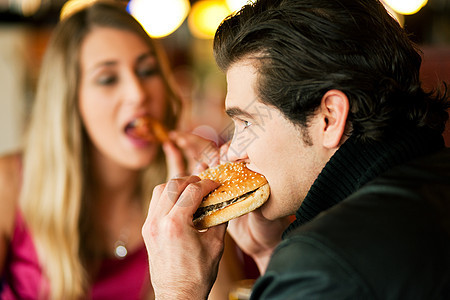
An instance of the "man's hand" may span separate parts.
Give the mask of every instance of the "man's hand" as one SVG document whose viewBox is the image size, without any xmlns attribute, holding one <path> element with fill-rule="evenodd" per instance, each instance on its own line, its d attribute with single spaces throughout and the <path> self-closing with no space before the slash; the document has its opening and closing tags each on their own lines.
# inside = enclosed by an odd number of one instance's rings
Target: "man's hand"
<svg viewBox="0 0 450 300">
<path fill-rule="evenodd" d="M 261 274 L 265 272 L 272 253 L 275 248 L 281 241 L 281 237 L 283 232 L 290 223 L 289 218 L 284 218 L 273 221 L 267 220 L 261 213 L 259 208 L 257 210 L 233 220 L 229 221 L 228 231 L 242 251 L 251 256 L 256 263 Z"/>
<path fill-rule="evenodd" d="M 158 186 L 154 189 L 147 218 L 143 227 L 142 232 L 149 256 L 149 260 L 151 279 L 154 290 L 157 299 L 206 299 L 217 275 L 218 266 L 223 250 L 226 225 L 222 225 L 200 232 L 194 228 L 192 218 L 203 197 L 219 185 L 211 180 L 201 180 L 196 175 L 182 178 L 173 179 L 166 183 Z"/>
<path fill-rule="evenodd" d="M 251 256 L 256 263 L 261 274 L 265 272 L 272 253 L 275 248 L 281 241 L 282 232 L 288 227 L 290 221 L 288 217 L 273 221 L 266 219 L 261 213 L 260 209 L 257 209 L 250 213 L 233 220 L 229 220 L 228 231 L 230 235 L 242 251 Z M 231 142 L 227 142 L 220 147 L 220 162 L 223 163 L 229 160 L 234 155 L 229 155 Z"/>
</svg>

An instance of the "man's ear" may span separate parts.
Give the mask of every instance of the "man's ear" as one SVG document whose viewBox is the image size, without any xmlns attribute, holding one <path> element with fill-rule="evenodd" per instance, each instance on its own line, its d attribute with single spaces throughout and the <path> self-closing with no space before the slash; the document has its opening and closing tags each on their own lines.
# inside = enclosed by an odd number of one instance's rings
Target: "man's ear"
<svg viewBox="0 0 450 300">
<path fill-rule="evenodd" d="M 337 148 L 340 144 L 346 127 L 349 108 L 349 104 L 347 96 L 342 92 L 338 90 L 329 90 L 323 97 L 321 101 L 321 119 L 323 123 L 322 132 L 323 136 L 322 141 L 323 146 L 330 149 Z"/>
</svg>

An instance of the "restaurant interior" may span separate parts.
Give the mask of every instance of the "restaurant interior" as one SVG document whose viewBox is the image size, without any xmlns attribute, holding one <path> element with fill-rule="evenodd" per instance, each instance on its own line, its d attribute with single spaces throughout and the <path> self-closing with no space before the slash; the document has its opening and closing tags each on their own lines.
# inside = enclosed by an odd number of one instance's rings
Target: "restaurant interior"
<svg viewBox="0 0 450 300">
<path fill-rule="evenodd" d="M 247 1 L 203 0 L 133 0 L 129 1 L 117 0 L 125 3 L 130 13 L 138 19 L 150 35 L 160 42 L 166 51 L 185 106 L 185 112 L 180 126 L 185 130 L 196 132 L 218 142 L 228 139 L 230 123 L 223 110 L 223 105 L 226 89 L 225 77 L 215 64 L 212 54 L 212 39 L 215 29 L 222 19 L 243 5 Z M 93 0 L 0 0 L 0 154 L 20 148 L 25 121 L 34 97 L 34 90 L 41 59 L 49 37 L 56 23 L 68 11 Z M 432 89 L 443 81 L 450 82 L 450 0 L 421 0 L 389 1 L 385 0 L 385 5 L 388 10 L 406 29 L 423 52 L 422 80 L 426 89 Z M 450 129 L 448 125 L 445 134 L 447 146 L 450 146 Z"/>
</svg>

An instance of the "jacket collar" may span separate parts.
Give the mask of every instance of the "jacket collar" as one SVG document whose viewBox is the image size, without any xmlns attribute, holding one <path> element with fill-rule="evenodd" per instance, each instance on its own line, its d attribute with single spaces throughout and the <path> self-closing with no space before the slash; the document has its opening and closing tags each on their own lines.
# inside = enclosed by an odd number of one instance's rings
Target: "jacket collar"
<svg viewBox="0 0 450 300">
<path fill-rule="evenodd" d="M 361 188 L 362 186 L 393 167 L 404 163 L 412 159 L 435 151 L 444 147 L 443 137 L 438 133 L 423 129 L 415 129 L 413 130 L 400 130 L 382 142 L 363 142 L 352 136 L 340 147 L 325 166 L 311 187 L 296 214 L 296 219 L 284 232 L 283 237 L 296 228 L 310 221 L 320 213 L 337 204 Z"/>
</svg>

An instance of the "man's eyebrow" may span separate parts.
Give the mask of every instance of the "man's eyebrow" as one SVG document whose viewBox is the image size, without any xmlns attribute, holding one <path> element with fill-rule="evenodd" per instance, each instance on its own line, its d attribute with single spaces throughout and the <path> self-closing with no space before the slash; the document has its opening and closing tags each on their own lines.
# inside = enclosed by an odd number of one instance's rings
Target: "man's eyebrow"
<svg viewBox="0 0 450 300">
<path fill-rule="evenodd" d="M 254 119 L 254 117 L 252 114 L 237 107 L 231 107 L 227 109 L 226 110 L 227 115 L 231 118 L 238 117 L 244 117 Z"/>
</svg>

